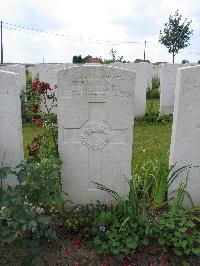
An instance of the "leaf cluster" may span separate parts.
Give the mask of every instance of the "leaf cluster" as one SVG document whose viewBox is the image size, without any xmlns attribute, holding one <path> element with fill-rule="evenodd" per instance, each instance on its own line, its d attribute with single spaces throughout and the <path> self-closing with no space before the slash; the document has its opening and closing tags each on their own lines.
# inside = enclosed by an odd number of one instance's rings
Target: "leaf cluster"
<svg viewBox="0 0 200 266">
<path fill-rule="evenodd" d="M 173 53 L 174 55 L 178 54 L 179 50 L 184 48 L 188 46 L 189 44 L 190 36 L 193 32 L 193 30 L 190 30 L 190 25 L 192 21 L 187 21 L 187 19 L 185 19 L 183 23 L 182 20 L 182 16 L 180 15 L 178 10 L 177 10 L 174 15 L 169 17 L 169 22 L 165 24 L 165 27 L 163 31 L 160 31 L 159 42 L 168 48 L 169 53 Z"/>
</svg>

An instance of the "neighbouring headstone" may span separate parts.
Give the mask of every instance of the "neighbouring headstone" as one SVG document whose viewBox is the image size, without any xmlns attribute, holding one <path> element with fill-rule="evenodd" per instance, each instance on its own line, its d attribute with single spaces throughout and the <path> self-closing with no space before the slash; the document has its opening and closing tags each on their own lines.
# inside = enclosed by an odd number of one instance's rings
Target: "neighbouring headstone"
<svg viewBox="0 0 200 266">
<path fill-rule="evenodd" d="M 19 85 L 19 80 L 17 76 L 20 75 L 15 73 L 4 71 L 0 71 L 0 163 L 1 167 L 2 165 L 8 167 L 15 167 L 24 158 L 23 151 L 22 128 L 21 112 L 20 93 L 17 89 Z M 10 177 L 3 182 L 3 186 L 11 185 L 15 185 L 16 181 L 16 178 L 12 176 L 8 176 Z"/>
<path fill-rule="evenodd" d="M 192 198 L 195 205 L 200 205 L 200 66 L 193 66 L 195 67 L 190 67 L 178 69 L 177 76 L 176 88 L 175 97 L 175 105 L 173 117 L 174 117 L 173 122 L 171 143 L 170 154 L 170 165 L 175 165 L 174 171 L 186 166 L 190 165 L 192 168 L 188 167 L 183 171 L 181 172 L 175 180 L 170 187 L 169 192 L 169 196 L 171 196 L 172 192 L 178 188 L 181 181 L 185 182 L 185 179 L 188 172 L 188 183 L 186 189 Z M 185 207 L 191 207 L 191 202 L 189 198 L 186 193 L 184 204 Z"/>
<path fill-rule="evenodd" d="M 195 64 L 164 64 L 161 66 L 160 83 L 160 114 L 163 115 L 173 114 L 174 108 L 175 89 L 176 85 L 176 76 L 178 68 L 180 68 L 190 66 Z"/>
<path fill-rule="evenodd" d="M 159 64 L 152 64 L 152 78 L 155 78 L 160 79 L 160 73 L 161 65 Z"/>
<path fill-rule="evenodd" d="M 0 70 L 12 72 L 20 74 L 16 77 L 19 79 L 18 85 L 19 83 L 19 88 L 17 88 L 21 93 L 21 91 L 26 89 L 26 69 L 24 65 L 18 64 L 10 64 L 6 65 L 0 65 Z"/>
<path fill-rule="evenodd" d="M 134 105 L 134 117 L 137 118 L 141 118 L 145 116 L 146 104 L 146 91 L 148 87 L 151 88 L 152 84 L 152 64 L 148 63 L 115 63 L 111 65 L 113 65 L 124 69 L 128 69 L 133 71 L 136 72 L 135 92 Z"/>
<path fill-rule="evenodd" d="M 108 193 L 98 190 L 91 181 L 103 184 L 122 195 L 126 195 L 128 191 L 128 185 L 124 178 L 130 179 L 131 173 L 132 146 L 133 136 L 133 119 L 135 73 L 131 71 L 105 66 L 98 65 L 92 66 L 86 65 L 84 66 L 73 67 L 58 71 L 58 139 L 59 151 L 62 162 L 62 176 L 63 190 L 69 195 L 68 199 L 71 199 L 75 204 L 80 203 L 95 203 L 97 199 L 105 202 L 113 199 Z"/>
<path fill-rule="evenodd" d="M 28 69 L 32 77 L 32 79 L 33 81 L 37 79 L 41 81 L 42 82 L 49 83 L 50 86 L 52 90 L 55 94 L 55 97 L 57 97 L 57 73 L 59 69 L 62 69 L 72 65 L 73 64 L 67 63 L 69 64 L 49 64 L 43 63 L 45 64 L 37 64 L 33 66 L 30 66 Z M 47 112 L 46 108 L 44 104 L 40 104 L 42 105 L 40 107 L 43 112 Z M 51 112 L 56 114 L 57 112 L 57 108 L 55 105 L 51 110 Z M 49 109 L 52 101 L 47 99 L 47 101 L 46 105 Z"/>
</svg>

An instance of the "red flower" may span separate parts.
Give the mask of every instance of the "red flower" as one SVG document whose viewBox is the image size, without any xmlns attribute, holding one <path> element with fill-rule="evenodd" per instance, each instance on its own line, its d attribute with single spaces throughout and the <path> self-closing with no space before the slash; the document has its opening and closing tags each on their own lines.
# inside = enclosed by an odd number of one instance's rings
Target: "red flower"
<svg viewBox="0 0 200 266">
<path fill-rule="evenodd" d="M 149 260 L 147 266 L 154 266 L 154 263 L 150 261 Z"/>
<path fill-rule="evenodd" d="M 139 261 L 142 260 L 142 256 L 141 255 L 137 255 L 136 254 L 135 259 Z"/>
<path fill-rule="evenodd" d="M 35 122 L 36 120 L 36 118 L 32 117 L 32 122 Z"/>
<path fill-rule="evenodd" d="M 73 266 L 81 266 L 81 264 L 76 262 L 75 262 Z"/>
<path fill-rule="evenodd" d="M 80 249 L 80 241 L 78 240 L 74 240 L 74 243 L 73 244 L 75 249 Z"/>
<path fill-rule="evenodd" d="M 38 136 L 34 137 L 34 141 L 39 143 L 41 140 L 41 136 L 37 135 Z"/>
<path fill-rule="evenodd" d="M 34 156 L 38 154 L 39 149 L 37 148 L 39 148 L 37 143 L 35 143 L 28 146 L 29 153 L 29 156 Z"/>
<path fill-rule="evenodd" d="M 66 255 L 69 257 L 71 254 L 71 248 L 70 247 L 66 247 L 65 252 L 66 250 Z"/>
<path fill-rule="evenodd" d="M 50 85 L 47 83 L 41 82 L 39 86 L 39 92 L 42 94 L 46 92 L 47 90 L 51 90 Z"/>
<path fill-rule="evenodd" d="M 36 120 L 35 123 L 35 124 L 39 126 L 43 126 L 44 122 L 40 120 Z"/>
<path fill-rule="evenodd" d="M 168 258 L 164 257 L 166 258 L 161 258 L 159 262 L 160 262 L 161 265 L 167 265 L 169 262 Z"/>
<path fill-rule="evenodd" d="M 32 87 L 33 89 L 37 89 L 40 83 L 40 81 L 36 81 L 32 83 Z"/>
<path fill-rule="evenodd" d="M 102 266 L 110 266 L 110 263 L 103 263 Z"/>
</svg>

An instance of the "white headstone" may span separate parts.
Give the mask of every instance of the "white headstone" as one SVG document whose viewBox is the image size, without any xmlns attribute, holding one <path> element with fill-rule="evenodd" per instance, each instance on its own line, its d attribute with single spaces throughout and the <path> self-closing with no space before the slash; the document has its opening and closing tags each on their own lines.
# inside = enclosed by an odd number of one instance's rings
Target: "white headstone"
<svg viewBox="0 0 200 266">
<path fill-rule="evenodd" d="M 158 64 L 152 64 L 152 78 L 156 78 L 160 79 L 160 71 L 161 65 L 160 64 L 156 65 Z"/>
<path fill-rule="evenodd" d="M 23 160 L 23 150 L 22 129 L 21 110 L 20 95 L 18 90 L 16 89 L 18 85 L 18 79 L 17 77 L 19 74 L 4 71 L 0 71 L 0 164 L 1 166 L 14 167 L 18 164 Z M 3 186 L 9 185 L 13 185 L 16 183 L 16 179 L 11 176 L 3 182 Z"/>
<path fill-rule="evenodd" d="M 115 63 L 111 65 L 113 65 L 124 69 L 128 69 L 133 71 L 136 72 L 135 92 L 134 113 L 135 118 L 141 118 L 145 116 L 146 104 L 146 92 L 147 88 L 152 86 L 152 64 L 148 63 Z"/>
<path fill-rule="evenodd" d="M 95 203 L 97 200 L 106 201 L 111 199 L 108 193 L 97 190 L 95 185 L 91 181 L 100 183 L 116 191 L 121 195 L 125 195 L 128 191 L 127 183 L 124 178 L 130 179 L 131 173 L 131 167 L 133 132 L 133 110 L 135 73 L 131 71 L 100 65 L 92 66 L 84 65 L 86 66 L 74 67 L 58 71 L 58 134 L 59 152 L 63 163 L 62 168 L 62 181 L 64 191 L 68 193 L 70 199 L 75 203 Z"/>
<path fill-rule="evenodd" d="M 174 169 L 175 170 L 188 165 L 192 164 L 194 167 L 191 168 L 189 172 L 188 184 L 186 189 L 189 193 L 192 198 L 195 205 L 200 205 L 200 66 L 178 69 L 177 78 L 175 100 L 174 116 L 173 123 L 171 144 L 170 153 L 170 165 L 176 165 Z M 179 174 L 177 178 L 170 188 L 169 193 L 177 189 L 181 181 L 185 181 L 186 174 L 187 175 L 188 168 L 180 174 Z M 187 207 L 191 207 L 189 198 L 186 195 L 184 205 Z"/>
<path fill-rule="evenodd" d="M 21 93 L 21 91 L 26 89 L 26 70 L 25 66 L 19 64 L 15 65 L 12 64 L 8 65 L 2 65 L 0 66 L 0 70 L 12 72 L 20 74 L 16 77 L 19 79 L 18 84 L 19 84 L 19 88 L 16 89 L 19 89 Z"/>
<path fill-rule="evenodd" d="M 190 66 L 195 64 L 163 64 L 161 67 L 160 89 L 160 114 L 163 115 L 173 114 L 174 108 L 175 89 L 176 85 L 176 76 L 178 68 L 180 68 Z"/>
</svg>

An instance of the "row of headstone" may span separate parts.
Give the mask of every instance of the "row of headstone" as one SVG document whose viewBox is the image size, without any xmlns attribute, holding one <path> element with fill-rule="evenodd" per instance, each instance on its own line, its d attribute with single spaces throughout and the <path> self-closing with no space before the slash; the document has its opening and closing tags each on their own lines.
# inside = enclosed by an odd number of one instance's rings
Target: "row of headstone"
<svg viewBox="0 0 200 266">
<path fill-rule="evenodd" d="M 149 63 L 124 63 L 116 62 L 118 63 L 114 63 L 110 64 L 111 66 L 130 70 L 136 72 L 136 80 L 135 93 L 134 114 L 135 118 L 141 118 L 145 115 L 146 105 L 146 92 L 147 88 L 150 88 L 152 84 L 152 76 L 157 74 L 153 73 L 153 65 Z M 75 65 L 69 64 L 37 64 L 34 66 L 32 66 L 28 68 L 29 72 L 31 73 L 32 77 L 33 80 L 38 79 L 45 82 L 49 83 L 52 89 L 57 83 L 57 73 L 59 69 L 66 68 Z M 55 108 L 54 110 L 55 114 L 57 112 Z M 45 111 L 43 107 L 40 108 L 44 111 Z"/>
<path fill-rule="evenodd" d="M 101 183 L 122 195 L 127 194 L 128 188 L 125 179 L 129 179 L 131 175 L 131 169 L 134 111 L 134 93 L 136 86 L 136 73 L 131 70 L 102 65 L 71 67 L 58 71 L 58 137 L 59 151 L 62 162 L 62 181 L 64 191 L 68 193 L 68 197 L 75 203 L 85 203 L 94 202 L 98 199 L 104 201 L 110 200 L 108 194 L 96 189 L 94 182 Z M 187 190 L 192 198 L 195 205 L 200 205 L 199 192 L 200 188 L 199 171 L 200 151 L 200 136 L 199 132 L 200 124 L 200 104 L 200 66 L 183 68 L 178 70 L 175 94 L 175 104 L 170 157 L 170 165 L 175 165 L 174 169 L 186 167 L 177 178 L 169 190 L 169 195 L 175 191 L 188 174 L 188 181 Z M 0 162 L 5 166 L 15 166 L 23 159 L 21 114 L 18 84 L 18 74 L 4 71 L 0 71 Z M 190 207 L 190 198 L 185 196 L 185 206 Z M 14 184 L 14 180 L 11 176 L 7 183 Z"/>
</svg>

